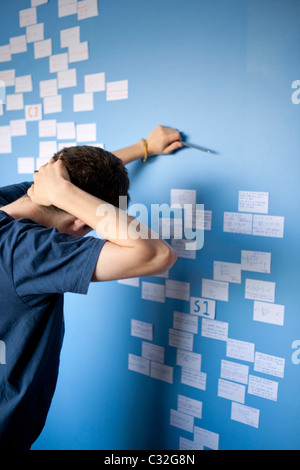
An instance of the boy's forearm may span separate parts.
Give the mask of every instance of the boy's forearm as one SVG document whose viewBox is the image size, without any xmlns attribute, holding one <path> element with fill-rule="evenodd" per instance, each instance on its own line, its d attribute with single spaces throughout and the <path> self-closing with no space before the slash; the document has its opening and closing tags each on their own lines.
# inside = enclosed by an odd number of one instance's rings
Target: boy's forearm
<svg viewBox="0 0 300 470">
<path fill-rule="evenodd" d="M 132 145 L 112 152 L 114 155 L 121 159 L 124 164 L 125 165 L 131 162 L 139 159 L 143 157 L 144 157 L 144 145 L 142 140 Z"/>
</svg>

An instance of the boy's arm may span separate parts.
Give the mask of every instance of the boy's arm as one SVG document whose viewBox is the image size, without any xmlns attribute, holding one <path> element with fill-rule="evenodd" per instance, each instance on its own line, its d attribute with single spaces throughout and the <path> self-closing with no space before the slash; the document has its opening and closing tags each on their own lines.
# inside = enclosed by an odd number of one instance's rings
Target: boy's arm
<svg viewBox="0 0 300 470">
<path fill-rule="evenodd" d="M 83 221 L 107 241 L 102 248 L 93 276 L 93 281 L 101 281 L 158 274 L 170 268 L 176 260 L 176 255 L 172 248 L 149 229 L 125 212 L 85 192 L 70 182 L 66 167 L 61 160 L 55 161 L 51 159 L 49 164 L 41 167 L 38 172 L 34 174 L 34 184 L 27 192 L 33 202 L 46 206 L 54 205 Z M 133 228 L 140 224 L 139 237 L 137 237 L 137 231 Z"/>
<path fill-rule="evenodd" d="M 148 156 L 164 154 L 168 154 L 177 149 L 182 147 L 182 144 L 180 140 L 180 132 L 174 129 L 159 125 L 152 131 L 150 133 L 145 140 L 147 147 L 147 152 Z M 141 139 L 139 142 L 124 148 L 111 152 L 123 161 L 124 165 L 141 158 L 145 156 L 145 150 L 144 143 Z"/>
</svg>

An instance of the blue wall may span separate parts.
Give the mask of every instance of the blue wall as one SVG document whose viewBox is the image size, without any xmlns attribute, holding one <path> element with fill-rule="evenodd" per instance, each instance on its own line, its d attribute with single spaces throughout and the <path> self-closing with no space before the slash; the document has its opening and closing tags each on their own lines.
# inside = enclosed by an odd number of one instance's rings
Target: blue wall
<svg viewBox="0 0 300 470">
<path fill-rule="evenodd" d="M 178 394 L 203 402 L 202 418 L 194 417 L 194 425 L 218 435 L 219 449 L 300 449 L 299 424 L 300 407 L 297 397 L 300 384 L 299 366 L 292 359 L 292 343 L 300 338 L 299 315 L 299 202 L 299 138 L 300 106 L 292 102 L 292 82 L 299 80 L 300 6 L 298 0 L 190 0 L 116 1 L 100 0 L 98 16 L 77 22 L 76 15 L 58 18 L 56 0 L 37 7 L 38 22 L 45 23 L 45 38 L 52 38 L 54 54 L 62 52 L 59 41 L 60 30 L 80 25 L 80 40 L 89 42 L 89 60 L 72 64 L 77 70 L 77 87 L 62 90 L 63 112 L 43 117 L 61 122 L 97 123 L 97 140 L 110 150 L 126 146 L 144 137 L 158 124 L 174 127 L 185 133 L 189 141 L 215 150 L 217 154 L 210 156 L 191 149 L 184 149 L 171 156 L 157 156 L 144 165 L 139 161 L 129 165 L 132 201 L 147 204 L 169 202 L 171 188 L 196 190 L 197 202 L 212 212 L 212 228 L 205 231 L 204 248 L 196 253 L 196 259 L 179 258 L 169 274 L 169 279 L 190 283 L 190 296 L 202 297 L 202 279 L 213 279 L 213 261 L 241 263 L 241 250 L 271 253 L 271 273 L 242 271 L 241 284 L 229 283 L 229 301 L 216 300 L 216 320 L 228 323 L 228 338 L 254 343 L 255 351 L 285 359 L 284 378 L 253 370 L 255 363 L 226 357 L 226 341 L 206 337 L 201 334 L 202 317 L 199 317 L 199 333 L 194 335 L 193 352 L 202 355 L 201 371 L 207 374 L 206 389 L 202 390 L 181 383 L 181 366 L 176 365 L 176 348 L 169 346 L 169 329 L 173 327 L 173 311 L 190 313 L 190 301 L 168 298 L 162 303 L 143 299 L 140 292 L 143 280 L 165 285 L 165 278 L 140 279 L 139 288 L 113 282 L 91 286 L 87 296 L 66 295 L 65 304 L 66 333 L 57 388 L 45 428 L 33 449 L 179 449 L 180 438 L 196 440 L 198 447 L 211 448 L 211 441 L 199 441 L 199 434 L 170 425 L 170 410 L 177 410 Z M 248 366 L 250 375 L 279 383 L 277 400 L 251 394 L 245 384 L 245 405 L 260 411 L 258 428 L 231 419 L 231 400 L 218 396 L 218 384 L 222 359 Z M 223 232 L 224 212 L 238 212 L 238 191 L 256 191 L 269 193 L 269 215 L 284 217 L 284 237 L 280 238 Z M 165 364 L 173 368 L 173 384 L 128 369 L 128 354 L 141 355 L 142 339 L 131 335 L 132 318 L 153 324 L 153 343 L 165 347 Z M 105 92 L 94 93 L 94 111 L 73 113 L 72 94 L 84 92 L 84 74 L 105 72 L 106 81 L 129 80 L 129 96 L 128 100 L 106 101 Z M 275 304 L 284 305 L 284 325 L 253 320 L 253 301 L 245 298 L 245 280 L 249 278 L 276 283 Z M 12 153 L 0 155 L 0 185 L 31 179 L 31 175 L 17 174 L 17 157 L 39 156 L 38 122 L 27 123 L 27 136 L 12 138 Z M 34 60 L 32 44 L 28 44 L 28 52 L 13 55 L 11 62 L 0 63 L 0 71 L 15 68 L 17 76 L 32 74 L 34 91 L 24 94 L 24 104 L 43 102 L 39 96 L 39 81 L 54 78 L 56 74 L 50 74 L 48 58 Z M 30 7 L 30 0 L 1 0 L 0 45 L 8 44 L 10 37 L 24 34 L 24 28 L 20 28 L 18 11 Z M 24 118 L 24 110 L 6 112 L 0 118 L 1 126 L 9 125 L 10 120 Z"/>
</svg>

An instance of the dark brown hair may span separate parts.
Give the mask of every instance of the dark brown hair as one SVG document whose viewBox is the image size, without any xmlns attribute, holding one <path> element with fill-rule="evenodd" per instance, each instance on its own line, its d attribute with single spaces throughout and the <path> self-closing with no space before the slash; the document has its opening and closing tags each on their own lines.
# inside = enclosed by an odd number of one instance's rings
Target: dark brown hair
<svg viewBox="0 0 300 470">
<path fill-rule="evenodd" d="M 127 205 L 129 201 L 129 179 L 127 170 L 121 160 L 113 154 L 101 148 L 85 145 L 81 146 L 65 147 L 53 156 L 55 160 L 60 159 L 63 161 L 68 171 L 71 181 L 74 185 L 98 198 L 119 208 L 119 196 L 127 196 Z M 57 209 L 53 205 L 51 209 Z"/>
</svg>

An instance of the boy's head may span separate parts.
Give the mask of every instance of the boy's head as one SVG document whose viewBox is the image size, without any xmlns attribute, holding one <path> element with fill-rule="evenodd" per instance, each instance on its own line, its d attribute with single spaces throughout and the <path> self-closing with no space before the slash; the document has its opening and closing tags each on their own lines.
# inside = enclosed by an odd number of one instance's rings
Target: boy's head
<svg viewBox="0 0 300 470">
<path fill-rule="evenodd" d="M 64 163 L 67 169 L 72 183 L 81 189 L 100 199 L 113 205 L 119 208 L 119 196 L 126 196 L 129 202 L 129 180 L 127 171 L 121 160 L 111 153 L 97 147 L 85 145 L 85 146 L 66 147 L 53 156 L 54 160 L 61 159 Z M 59 211 L 61 210 L 51 205 L 49 209 Z"/>
</svg>

